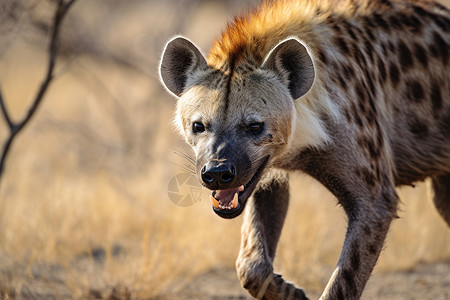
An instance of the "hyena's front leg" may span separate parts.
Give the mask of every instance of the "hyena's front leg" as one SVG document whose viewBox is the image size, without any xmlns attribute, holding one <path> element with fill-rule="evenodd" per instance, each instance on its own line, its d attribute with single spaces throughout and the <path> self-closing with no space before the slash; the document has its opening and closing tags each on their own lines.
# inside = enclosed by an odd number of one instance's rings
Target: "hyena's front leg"
<svg viewBox="0 0 450 300">
<path fill-rule="evenodd" d="M 332 177 L 329 179 L 337 189 L 339 202 L 343 205 L 348 217 L 348 227 L 342 251 L 337 266 L 320 299 L 359 299 L 381 252 L 391 221 L 396 215 L 396 210 L 398 199 L 394 186 L 387 177 L 384 177 L 382 185 L 374 187 L 371 193 L 368 188 L 366 195 L 360 194 L 356 195 L 351 192 L 352 188 L 336 178 Z M 353 185 L 361 184 L 354 180 Z M 379 190 L 374 193 L 373 190 Z"/>
<path fill-rule="evenodd" d="M 307 299 L 303 290 L 297 288 L 292 284 L 287 282 L 279 275 L 273 273 L 273 261 L 275 254 L 277 245 L 285 218 L 289 201 L 289 187 L 287 177 L 281 178 L 278 176 L 269 184 L 263 184 L 263 187 L 255 192 L 246 209 L 241 235 L 241 249 L 236 264 L 237 272 L 243 287 L 248 290 L 251 295 L 258 299 Z"/>
</svg>

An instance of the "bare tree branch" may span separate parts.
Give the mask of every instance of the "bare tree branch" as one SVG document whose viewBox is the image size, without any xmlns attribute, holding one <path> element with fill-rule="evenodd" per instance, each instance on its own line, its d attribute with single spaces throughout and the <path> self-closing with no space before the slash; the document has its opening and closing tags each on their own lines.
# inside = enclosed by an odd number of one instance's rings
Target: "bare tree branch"
<svg viewBox="0 0 450 300">
<path fill-rule="evenodd" d="M 11 131 L 14 125 L 10 118 L 6 108 L 4 102 L 3 96 L 1 90 L 0 91 L 0 104 L 3 115 L 7 123 L 10 130 Z"/>
<path fill-rule="evenodd" d="M 17 122 L 13 122 L 6 108 L 2 94 L 0 89 L 0 106 L 4 117 L 9 127 L 9 135 L 4 144 L 0 162 L 0 180 L 3 173 L 4 165 L 13 141 L 17 135 L 29 121 L 35 113 L 41 102 L 53 78 L 55 62 L 58 50 L 58 41 L 61 24 L 67 12 L 71 6 L 76 0 L 72 0 L 66 1 L 62 0 L 58 0 L 57 8 L 54 17 L 52 25 L 50 42 L 48 52 L 49 52 L 49 56 L 46 75 L 41 84 L 38 92 L 27 113 L 23 119 Z"/>
</svg>

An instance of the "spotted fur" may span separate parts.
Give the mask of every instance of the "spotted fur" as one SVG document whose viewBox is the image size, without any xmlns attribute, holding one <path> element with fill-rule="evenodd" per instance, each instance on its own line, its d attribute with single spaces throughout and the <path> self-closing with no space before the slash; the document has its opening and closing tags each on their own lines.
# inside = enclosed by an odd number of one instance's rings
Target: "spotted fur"
<svg viewBox="0 0 450 300">
<path fill-rule="evenodd" d="M 178 36 L 167 44 L 161 63 L 161 78 L 168 90 L 179 97 L 176 120 L 178 128 L 197 155 L 197 172 L 202 173 L 206 162 L 233 162 L 238 173 L 231 183 L 215 185 L 204 183 L 210 190 L 227 189 L 253 182 L 255 177 L 260 181 L 253 191 L 245 212 L 240 253 L 236 263 L 238 275 L 244 288 L 257 299 L 307 299 L 303 291 L 273 272 L 273 260 L 289 202 L 287 171 L 299 170 L 315 178 L 335 195 L 348 216 L 348 229 L 338 265 L 320 299 L 359 299 L 381 251 L 390 223 L 396 216 L 398 198 L 395 188 L 431 177 L 435 193 L 435 205 L 442 217 L 450 224 L 450 11 L 433 1 L 345 0 L 264 1 L 258 9 L 230 22 L 205 59 L 194 44 Z M 223 217 L 235 217 L 245 208 L 248 196 L 243 195 L 235 212 L 215 211 Z M 264 125 L 263 130 L 253 135 L 245 129 L 256 121 Z M 192 122 L 204 122 L 205 132 L 192 132 Z"/>
</svg>

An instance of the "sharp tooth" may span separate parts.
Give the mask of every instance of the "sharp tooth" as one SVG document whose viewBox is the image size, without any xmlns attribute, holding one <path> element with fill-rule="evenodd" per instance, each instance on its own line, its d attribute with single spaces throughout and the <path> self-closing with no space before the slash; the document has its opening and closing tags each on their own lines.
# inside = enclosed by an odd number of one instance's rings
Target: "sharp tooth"
<svg viewBox="0 0 450 300">
<path fill-rule="evenodd" d="M 238 193 L 235 193 L 234 196 L 233 201 L 231 203 L 231 208 L 236 208 L 238 204 Z"/>
<path fill-rule="evenodd" d="M 245 191 L 244 190 L 244 185 L 241 185 L 239 188 L 239 192 Z"/>
<path fill-rule="evenodd" d="M 219 208 L 219 203 L 220 205 L 219 201 L 214 198 L 213 195 L 210 195 L 210 197 L 212 204 L 215 208 Z"/>
</svg>

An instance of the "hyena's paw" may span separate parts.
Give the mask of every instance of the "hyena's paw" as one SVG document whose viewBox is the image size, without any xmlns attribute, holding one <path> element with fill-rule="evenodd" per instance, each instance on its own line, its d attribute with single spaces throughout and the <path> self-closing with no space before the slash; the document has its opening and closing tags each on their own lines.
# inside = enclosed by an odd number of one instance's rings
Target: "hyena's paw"
<svg viewBox="0 0 450 300">
<path fill-rule="evenodd" d="M 273 277 L 266 290 L 262 299 L 267 299 L 267 300 L 271 299 L 304 300 L 308 300 L 303 289 L 295 287 L 295 285 L 289 282 L 282 278 L 282 276 L 277 274 L 273 274 Z"/>
<path fill-rule="evenodd" d="M 296 288 L 294 284 L 288 282 L 280 275 L 273 273 L 273 268 L 271 264 L 252 261 L 252 262 L 240 259 L 236 264 L 238 276 L 242 285 L 251 295 L 257 299 L 272 300 L 278 300 L 285 299 L 289 300 L 293 299 L 304 300 L 308 299 L 302 289 Z"/>
<path fill-rule="evenodd" d="M 267 288 L 274 275 L 273 272 L 273 268 L 271 264 L 263 261 L 259 261 L 251 260 L 243 258 L 238 258 L 236 264 L 237 274 L 240 280 L 242 287 L 246 289 L 253 297 L 261 299 L 262 296 L 259 294 L 263 293 Z"/>
</svg>

